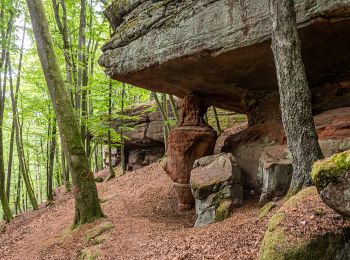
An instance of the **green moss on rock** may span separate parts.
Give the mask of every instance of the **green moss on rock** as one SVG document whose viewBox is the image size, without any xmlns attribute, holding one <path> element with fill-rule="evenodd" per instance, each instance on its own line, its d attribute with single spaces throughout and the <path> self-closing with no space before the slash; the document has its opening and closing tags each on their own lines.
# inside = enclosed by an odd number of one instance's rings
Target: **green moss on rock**
<svg viewBox="0 0 350 260">
<path fill-rule="evenodd" d="M 313 183 L 315 184 L 318 190 L 322 190 L 330 183 L 336 183 L 343 178 L 346 171 L 350 170 L 350 151 L 346 151 L 332 156 L 326 159 L 318 161 L 314 164 L 311 175 Z"/>
<path fill-rule="evenodd" d="M 302 206 L 302 201 L 309 197 L 310 194 L 317 192 L 314 187 L 305 188 L 305 189 L 289 199 L 270 219 L 260 250 L 259 255 L 260 260 L 310 260 L 317 260 L 336 259 L 336 257 L 344 247 L 349 240 L 349 232 L 346 230 L 340 230 L 334 233 L 329 233 L 322 235 L 316 236 L 311 239 L 303 239 L 302 237 L 294 238 L 286 234 L 283 228 L 284 222 L 287 221 L 288 215 L 286 212 L 287 207 L 290 210 Z"/>
<path fill-rule="evenodd" d="M 220 205 L 216 208 L 215 215 L 215 221 L 222 221 L 230 216 L 232 209 L 232 201 L 230 200 L 225 200 L 220 203 Z"/>
</svg>

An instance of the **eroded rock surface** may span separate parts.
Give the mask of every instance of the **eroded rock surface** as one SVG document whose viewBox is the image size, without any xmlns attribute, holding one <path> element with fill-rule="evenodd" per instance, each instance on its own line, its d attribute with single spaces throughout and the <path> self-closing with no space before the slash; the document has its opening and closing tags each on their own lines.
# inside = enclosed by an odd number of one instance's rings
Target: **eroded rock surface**
<svg viewBox="0 0 350 260">
<path fill-rule="evenodd" d="M 319 161 L 314 164 L 312 172 L 312 179 L 318 190 L 323 201 L 330 207 L 336 211 L 344 216 L 350 217 L 350 150 L 342 153 L 336 154 L 331 157 L 324 160 Z"/>
<path fill-rule="evenodd" d="M 244 175 L 244 185 L 254 190 L 259 194 L 261 191 L 261 183 L 256 176 L 259 171 L 259 161 L 264 154 L 269 154 L 270 157 L 274 158 L 275 163 L 279 163 L 292 158 L 288 150 L 287 143 L 282 123 L 277 120 L 254 125 L 238 133 L 227 137 L 221 150 L 223 152 L 231 152 L 237 160 L 241 168 Z M 345 107 L 327 111 L 314 117 L 315 124 L 318 134 L 320 146 L 325 156 L 327 157 L 340 152 L 350 150 L 350 107 Z"/>
<path fill-rule="evenodd" d="M 113 35 L 103 48 L 103 54 L 99 61 L 112 78 L 151 90 L 169 93 L 182 97 L 191 93 L 198 93 L 209 98 L 203 100 L 206 104 L 228 109 L 241 113 L 247 113 L 250 125 L 280 118 L 278 91 L 272 52 L 270 46 L 270 33 L 271 27 L 267 0 L 234 1 L 230 0 L 195 0 L 191 1 L 163 0 L 158 1 L 146 0 L 118 1 L 114 0 L 105 13 L 114 31 Z M 297 19 L 302 46 L 302 53 L 308 79 L 313 95 L 313 109 L 315 114 L 334 108 L 350 106 L 350 87 L 349 82 L 350 54 L 348 50 L 350 42 L 350 0 L 296 0 Z"/>
<path fill-rule="evenodd" d="M 217 135 L 213 128 L 206 124 L 202 118 L 204 109 L 200 101 L 200 98 L 192 95 L 185 97 L 182 103 L 182 107 L 181 120 L 179 126 L 173 128 L 169 134 L 168 143 L 167 159 L 164 168 L 174 182 L 174 186 L 177 192 L 178 204 L 178 211 L 190 209 L 193 205 L 194 199 L 191 192 L 190 181 L 190 176 L 194 161 L 204 156 L 213 154 Z"/>
<path fill-rule="evenodd" d="M 231 153 L 222 153 L 217 155 L 207 156 L 196 160 L 194 164 L 194 168 L 191 173 L 191 187 L 193 195 L 195 199 L 195 204 L 197 219 L 194 227 L 199 227 L 219 221 L 221 221 L 229 217 L 233 208 L 242 205 L 243 199 L 242 174 L 237 162 Z"/>
<path fill-rule="evenodd" d="M 292 161 L 287 159 L 274 158 L 267 154 L 264 154 L 260 159 L 259 163 L 258 176 L 258 181 L 262 186 L 261 190 L 261 194 L 259 204 L 263 205 L 271 200 L 276 197 L 283 197 L 287 192 L 290 186 L 291 181 L 293 172 Z"/>
</svg>

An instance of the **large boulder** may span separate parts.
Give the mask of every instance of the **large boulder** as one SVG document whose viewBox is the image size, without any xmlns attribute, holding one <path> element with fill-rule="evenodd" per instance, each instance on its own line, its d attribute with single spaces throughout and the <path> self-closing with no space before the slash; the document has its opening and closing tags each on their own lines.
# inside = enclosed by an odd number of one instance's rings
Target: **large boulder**
<svg viewBox="0 0 350 260">
<path fill-rule="evenodd" d="M 243 197 L 242 180 L 242 174 L 235 158 L 229 153 L 222 153 L 217 155 L 207 156 L 195 161 L 191 175 L 191 187 L 193 195 L 195 199 L 195 206 L 197 218 L 195 225 L 195 227 L 199 227 L 222 220 L 230 216 L 232 209 L 242 204 Z"/>
<path fill-rule="evenodd" d="M 304 189 L 294 196 L 288 199 L 271 217 L 260 249 L 259 258 L 261 260 L 328 260 L 332 259 L 337 260 L 346 260 L 350 259 L 350 221 L 344 221 L 331 209 L 326 206 L 321 200 L 315 187 L 309 187 Z"/>
<path fill-rule="evenodd" d="M 267 154 L 265 154 L 260 158 L 259 165 L 258 175 L 257 177 L 262 186 L 260 200 L 260 204 L 263 205 L 271 200 L 276 197 L 280 197 L 284 196 L 287 192 L 290 186 L 291 181 L 293 172 L 292 161 L 287 159 L 274 158 Z"/>
<path fill-rule="evenodd" d="M 313 167 L 312 172 L 312 179 L 318 190 L 323 201 L 330 207 L 339 213 L 347 217 L 350 217 L 350 150 L 342 153 L 336 154 L 327 159 L 316 162 Z"/>
<path fill-rule="evenodd" d="M 114 31 L 109 41 L 102 48 L 103 54 L 99 61 L 111 78 L 151 90 L 173 94 L 180 97 L 193 93 L 198 93 L 208 97 L 207 104 L 248 114 L 250 124 L 266 122 L 268 120 L 279 118 L 280 114 L 277 80 L 270 41 L 271 35 L 271 24 L 267 0 L 249 0 L 243 1 L 221 0 L 182 1 L 174 0 L 141 0 L 125 1 L 113 0 L 105 13 Z M 303 57 L 313 97 L 314 112 L 319 113 L 332 108 L 350 106 L 349 72 L 350 62 L 350 0 L 295 0 L 296 12 Z"/>
</svg>

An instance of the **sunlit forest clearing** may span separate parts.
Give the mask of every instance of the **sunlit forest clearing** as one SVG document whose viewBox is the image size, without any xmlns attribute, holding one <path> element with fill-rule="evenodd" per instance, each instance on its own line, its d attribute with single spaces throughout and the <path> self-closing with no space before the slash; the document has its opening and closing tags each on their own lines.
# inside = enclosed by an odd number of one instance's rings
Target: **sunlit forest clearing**
<svg viewBox="0 0 350 260">
<path fill-rule="evenodd" d="M 0 0 L 0 259 L 338 259 L 350 259 L 350 49 L 350 1 L 258 0 L 239 1 L 219 0 L 188 1 L 120 0 Z"/>
</svg>

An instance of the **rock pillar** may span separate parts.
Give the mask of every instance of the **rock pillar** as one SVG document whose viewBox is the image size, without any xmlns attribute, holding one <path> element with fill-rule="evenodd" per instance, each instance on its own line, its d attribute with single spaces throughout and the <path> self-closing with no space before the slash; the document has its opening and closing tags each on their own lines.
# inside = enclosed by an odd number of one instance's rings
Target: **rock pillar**
<svg viewBox="0 0 350 260">
<path fill-rule="evenodd" d="M 194 199 L 191 191 L 190 182 L 190 176 L 194 161 L 204 156 L 213 154 L 215 144 L 217 137 L 217 135 L 213 128 L 206 123 L 203 118 L 207 110 L 207 106 L 201 103 L 200 97 L 193 95 L 188 95 L 183 100 L 181 108 L 181 119 L 178 126 L 172 129 L 169 135 L 168 142 L 167 160 L 164 168 L 174 182 L 174 186 L 176 190 L 178 203 L 178 210 L 182 211 L 190 209 L 194 203 Z"/>
</svg>

